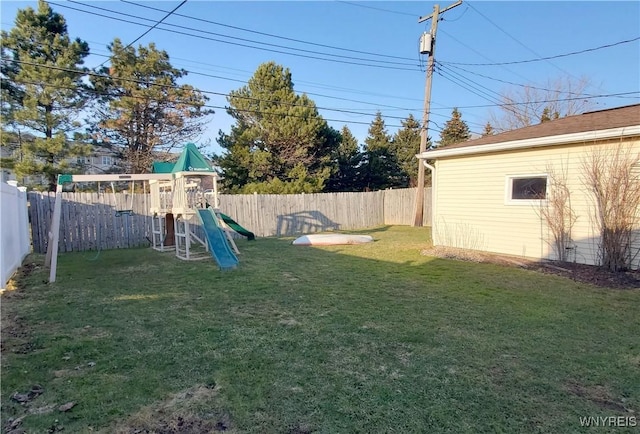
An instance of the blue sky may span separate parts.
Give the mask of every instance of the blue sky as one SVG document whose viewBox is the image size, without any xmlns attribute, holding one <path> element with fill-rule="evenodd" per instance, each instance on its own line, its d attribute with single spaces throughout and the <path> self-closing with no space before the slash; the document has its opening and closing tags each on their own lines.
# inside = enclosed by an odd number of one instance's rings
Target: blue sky
<svg viewBox="0 0 640 434">
<path fill-rule="evenodd" d="M 418 17 L 431 14 L 435 2 L 288 1 L 230 2 L 189 0 L 134 45 L 153 43 L 168 53 L 173 65 L 191 71 L 182 81 L 209 93 L 209 106 L 225 107 L 225 94 L 242 86 L 261 63 L 273 60 L 291 70 L 296 91 L 305 92 L 321 107 L 320 112 L 336 130 L 346 124 L 362 144 L 374 114 L 380 109 L 391 135 L 410 113 L 421 120 L 424 93 L 426 57 L 418 55 L 418 41 L 422 32 L 430 28 L 431 22 L 418 23 Z M 585 92 L 591 95 L 626 94 L 592 99 L 594 109 L 640 103 L 640 40 L 554 59 L 502 65 L 496 63 L 527 61 L 590 49 L 640 37 L 640 1 L 495 2 L 467 2 L 443 14 L 438 29 L 435 60 L 442 63 L 433 80 L 430 135 L 437 140 L 439 130 L 450 117 L 453 107 L 459 107 L 463 118 L 474 132 L 481 132 L 492 111 L 496 112 L 497 94 L 509 89 L 522 89 L 521 84 L 548 88 L 549 81 L 566 78 L 576 81 L 585 76 L 592 84 Z M 139 37 L 182 1 L 80 1 L 50 1 L 52 8 L 66 18 L 70 35 L 88 41 L 92 54 L 85 65 L 93 68 L 106 60 L 107 44 L 117 37 L 127 44 Z M 202 139 L 212 141 L 209 151 L 220 152 L 215 142 L 218 130 L 228 132 L 233 121 L 222 108 L 217 108 Z M 17 9 L 38 6 L 35 1 L 1 1 L 0 6 L 2 30 L 11 29 Z M 454 2 L 441 2 L 442 8 Z"/>
</svg>

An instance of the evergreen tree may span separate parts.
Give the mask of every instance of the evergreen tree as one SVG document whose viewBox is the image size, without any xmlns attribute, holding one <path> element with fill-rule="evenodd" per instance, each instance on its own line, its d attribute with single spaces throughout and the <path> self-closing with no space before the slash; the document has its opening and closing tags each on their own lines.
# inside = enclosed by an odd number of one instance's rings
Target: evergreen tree
<svg viewBox="0 0 640 434">
<path fill-rule="evenodd" d="M 124 46 L 118 38 L 108 47 L 111 52 L 110 67 L 103 67 L 101 77 L 91 76 L 96 93 L 102 95 L 100 103 L 96 108 L 96 118 L 93 131 L 97 141 L 110 145 L 115 151 L 120 152 L 125 165 L 124 170 L 133 173 L 148 173 L 157 152 L 167 152 L 188 142 L 195 142 L 204 131 L 208 117 L 214 111 L 205 108 L 207 97 L 190 85 L 178 85 L 177 80 L 187 75 L 186 71 L 174 68 L 171 64 L 167 53 L 157 49 L 152 42 L 148 47 L 139 46 L 137 52 L 134 47 Z"/>
<path fill-rule="evenodd" d="M 556 111 L 552 113 L 551 108 L 547 106 L 547 107 L 544 108 L 542 113 L 540 117 L 540 123 L 543 123 L 547 121 L 554 120 L 559 118 L 559 112 Z"/>
<path fill-rule="evenodd" d="M 340 141 L 340 133 L 328 126 L 327 122 L 320 116 L 314 102 L 305 95 L 296 95 L 290 71 L 272 61 L 259 66 L 246 86 L 231 92 L 228 98 L 229 106 L 228 112 L 236 121 L 228 135 L 221 134 L 217 143 L 226 150 L 222 155 L 214 157 L 224 173 L 224 186 L 232 191 L 271 193 L 321 192 L 331 173 L 331 159 Z"/>
<path fill-rule="evenodd" d="M 346 125 L 342 129 L 340 135 L 340 144 L 335 150 L 332 159 L 334 166 L 334 170 L 327 184 L 325 191 L 359 191 L 361 188 L 359 177 L 359 167 L 362 161 L 362 157 L 357 140 Z"/>
<path fill-rule="evenodd" d="M 419 162 L 415 155 L 420 152 L 421 132 L 420 123 L 411 115 L 405 120 L 401 121 L 402 129 L 398 130 L 395 135 L 391 144 L 391 149 L 397 160 L 405 178 L 408 180 L 408 186 L 414 187 L 417 183 L 417 175 Z M 430 148 L 430 141 L 427 141 L 427 148 Z"/>
<path fill-rule="evenodd" d="M 450 145 L 466 141 L 471 137 L 468 125 L 462 120 L 461 115 L 457 108 L 454 108 L 452 112 L 452 118 L 446 122 L 445 126 L 442 132 L 439 147 Z"/>
<path fill-rule="evenodd" d="M 367 138 L 365 139 L 364 160 L 362 166 L 362 181 L 363 185 L 366 190 L 376 190 L 394 187 L 399 187 L 407 184 L 407 176 L 402 170 L 394 153 L 391 149 L 391 136 L 387 133 L 384 121 L 379 111 L 370 125 Z"/>
<path fill-rule="evenodd" d="M 496 134 L 495 133 L 495 131 L 493 127 L 490 123 L 491 122 L 487 122 L 484 128 L 482 135 L 482 137 L 492 135 Z"/>
<path fill-rule="evenodd" d="M 13 166 L 18 176 L 41 175 L 45 177 L 50 190 L 56 190 L 57 174 L 70 170 L 69 158 L 87 153 L 87 148 L 72 141 L 74 134 L 80 126 L 78 116 L 89 100 L 82 84 L 84 58 L 89 54 L 89 45 L 79 39 L 72 41 L 68 35 L 66 22 L 63 16 L 53 11 L 46 2 L 39 0 L 37 12 L 30 7 L 18 11 L 14 27 L 8 32 L 3 31 L 1 35 L 2 59 L 2 99 L 3 133 L 7 133 L 7 140 L 3 139 L 3 145 L 10 146 L 18 144 L 20 156 Z M 22 140 L 22 136 L 31 136 L 34 140 Z"/>
</svg>

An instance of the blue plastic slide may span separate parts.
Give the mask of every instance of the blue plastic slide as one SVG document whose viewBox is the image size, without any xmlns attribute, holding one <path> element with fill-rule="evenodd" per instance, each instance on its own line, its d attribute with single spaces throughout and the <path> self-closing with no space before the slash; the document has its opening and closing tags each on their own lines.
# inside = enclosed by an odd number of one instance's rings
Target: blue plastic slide
<svg viewBox="0 0 640 434">
<path fill-rule="evenodd" d="M 217 219 L 211 209 L 198 209 L 198 214 L 202 223 L 208 242 L 211 254 L 218 264 L 221 270 L 227 270 L 237 267 L 239 261 L 229 245 L 226 237 L 219 225 Z"/>
</svg>

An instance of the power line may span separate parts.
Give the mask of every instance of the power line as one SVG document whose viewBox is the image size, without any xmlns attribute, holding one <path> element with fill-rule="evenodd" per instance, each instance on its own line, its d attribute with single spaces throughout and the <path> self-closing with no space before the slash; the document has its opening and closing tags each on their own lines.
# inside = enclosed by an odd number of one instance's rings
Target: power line
<svg viewBox="0 0 640 434">
<path fill-rule="evenodd" d="M 310 92 L 298 89 L 302 93 L 309 95 L 322 97 L 326 98 L 357 103 L 371 105 L 378 107 L 383 107 L 397 110 L 412 111 L 418 110 L 411 108 L 401 107 L 385 104 L 371 102 L 347 98 L 333 96 L 314 92 Z M 204 73 L 186 70 L 184 71 L 191 74 L 196 75 L 212 78 L 216 78 L 236 82 L 241 83 L 245 85 L 249 83 L 245 80 L 235 79 Z M 352 93 L 358 93 L 357 91 Z"/>
<path fill-rule="evenodd" d="M 573 97 L 524 102 L 519 102 L 494 104 L 458 106 L 442 106 L 436 110 L 450 110 L 456 108 L 460 109 L 465 108 L 484 108 L 491 107 L 514 106 L 534 103 L 544 103 L 559 102 L 583 99 L 593 99 L 637 95 L 640 99 L 640 91 L 632 91 L 628 92 L 623 92 L 606 94 L 588 95 Z M 76 69 L 59 67 L 52 65 L 44 65 L 26 61 L 10 59 L 1 59 L 5 62 L 8 61 L 59 70 L 85 75 L 95 76 L 105 78 L 109 78 L 109 76 L 104 75 L 93 72 Z M 204 94 L 209 94 L 223 96 L 228 96 L 228 93 L 203 90 L 198 90 Z M 121 78 L 119 80 L 134 82 L 142 84 L 149 84 L 148 82 L 133 79 Z M 368 102 L 359 101 L 322 95 L 317 95 L 319 96 L 369 104 Z M 152 85 L 160 87 L 176 88 L 176 86 L 163 85 L 152 83 Z M 254 98 L 255 101 L 275 102 L 271 100 L 265 100 Z M 303 92 L 309 95 L 313 93 Z M 415 111 L 412 109 L 406 109 L 409 111 Z M 40 83 L 34 82 L 35 86 Z M 247 97 L 244 98 L 252 99 Z"/>
<path fill-rule="evenodd" d="M 314 92 L 310 92 L 303 89 L 297 88 L 298 92 L 320 97 L 369 105 L 377 107 L 386 108 L 411 112 L 420 110 L 421 109 L 402 107 L 392 105 L 341 97 Z M 186 73 L 205 77 L 240 83 L 244 85 L 248 84 L 247 80 L 238 79 L 185 69 L 183 69 Z M 393 96 L 345 88 L 335 88 L 344 92 L 400 99 L 415 101 L 419 101 L 419 99 L 406 97 Z M 91 55 L 103 57 L 109 57 L 111 56 L 90 52 Z M 298 80 L 296 82 L 313 84 L 315 82 L 309 82 Z M 439 114 L 435 114 L 439 116 L 444 116 Z M 208 64 L 202 63 L 204 65 Z"/>
<path fill-rule="evenodd" d="M 575 97 L 560 98 L 539 100 L 538 101 L 516 102 L 501 102 L 497 104 L 481 105 L 475 105 L 451 107 L 452 108 L 477 108 L 500 107 L 504 108 L 511 107 L 511 111 L 516 109 L 514 107 L 531 104 L 539 104 L 589 99 L 595 99 L 609 97 L 626 97 L 633 98 L 629 95 L 639 95 L 634 98 L 640 98 L 640 91 L 634 91 L 630 92 L 625 92 L 609 94 L 601 94 L 597 95 L 572 93 Z M 486 92 L 484 96 L 476 92 L 482 92 L 482 91 L 466 83 L 458 81 L 460 79 L 454 76 L 447 76 L 439 72 L 439 75 L 451 82 L 473 93 L 490 102 L 494 102 L 492 98 L 488 98 Z M 461 77 L 477 86 L 482 87 L 498 95 L 497 93 L 473 81 L 458 74 L 455 74 Z M 454 72 L 449 70 L 449 73 Z"/>
<path fill-rule="evenodd" d="M 536 56 L 540 57 L 541 59 L 542 55 L 538 53 L 506 31 L 504 28 L 498 25 L 492 20 L 473 6 L 471 3 L 467 3 L 467 5 L 483 18 L 500 31 L 518 44 Z"/>
<path fill-rule="evenodd" d="M 181 3 L 172 10 L 165 15 L 162 19 L 158 21 L 151 27 L 141 35 L 126 46 L 124 47 L 125 49 L 131 46 L 136 42 L 146 35 L 160 24 L 167 18 L 173 14 L 173 13 L 187 2 L 187 0 L 183 0 Z"/>
<path fill-rule="evenodd" d="M 473 52 L 477 54 L 481 57 L 491 62 L 495 62 L 494 60 L 488 57 L 483 53 L 468 45 L 446 31 L 442 30 L 442 33 L 446 35 L 451 39 Z M 526 80 L 530 80 L 528 78 L 519 73 L 513 71 L 505 66 L 501 66 L 504 70 L 509 72 Z M 440 61 L 438 62 L 442 64 L 445 63 L 449 63 Z"/>
<path fill-rule="evenodd" d="M 516 38 L 506 31 L 503 27 L 498 25 L 488 17 L 478 10 L 473 5 L 469 3 L 468 6 L 474 10 L 478 14 L 500 31 L 531 53 L 540 58 L 543 56 Z M 572 73 L 560 67 L 547 58 L 546 62 L 563 73 L 572 78 L 577 79 Z"/>
<path fill-rule="evenodd" d="M 290 113 L 276 113 L 260 110 L 238 109 L 221 106 L 205 104 L 203 105 L 198 105 L 194 103 L 184 102 L 184 104 L 189 105 L 198 106 L 206 108 L 229 110 L 242 113 L 251 113 L 272 116 L 292 117 L 297 118 L 307 119 L 308 116 L 292 114 Z M 76 88 L 69 86 L 65 86 L 58 84 L 37 82 L 26 80 L 13 80 L 17 83 L 30 84 L 38 86 L 45 85 L 58 89 L 76 90 Z M 336 122 L 367 125 L 370 125 L 370 122 L 337 119 L 322 117 L 325 121 Z M 105 92 L 99 92 L 94 89 L 89 89 L 86 91 L 97 95 L 108 96 L 109 94 Z M 135 96 L 127 96 L 130 98 L 146 101 L 146 98 Z M 386 124 L 387 127 L 401 128 L 403 125 Z M 171 87 L 171 86 L 156 85 L 156 86 Z"/>
<path fill-rule="evenodd" d="M 448 67 L 445 71 L 451 76 L 447 77 L 441 73 L 438 73 L 446 79 L 492 103 L 502 104 L 502 97 L 499 93 L 468 78 L 455 71 L 448 70 Z M 516 107 L 502 107 L 505 109 L 519 115 L 525 114 Z"/>
<path fill-rule="evenodd" d="M 486 63 L 472 63 L 450 62 L 446 61 L 442 62 L 450 65 L 471 66 L 495 66 L 530 63 L 549 60 L 552 59 L 561 58 L 595 51 L 616 46 L 633 42 L 640 40 L 640 36 L 634 38 L 587 49 L 545 57 L 541 57 L 533 59 L 506 62 Z"/>
<path fill-rule="evenodd" d="M 500 79 L 469 70 L 456 65 L 447 64 L 447 63 L 438 62 L 441 66 L 445 67 L 452 68 L 477 76 L 487 79 L 515 86 L 545 91 L 550 92 L 558 92 L 558 89 L 551 89 L 540 87 L 535 86 L 527 84 L 517 83 L 505 80 Z M 582 95 L 591 96 L 591 94 L 573 92 L 569 90 L 566 90 L 562 92 L 572 95 Z M 618 98 L 629 98 L 624 96 L 618 96 Z"/>
<path fill-rule="evenodd" d="M 469 5 L 467 2 L 466 7 L 459 17 L 454 18 L 456 19 L 451 19 L 441 18 L 442 21 L 450 22 L 454 22 L 460 20 L 466 13 L 469 9 Z"/>
<path fill-rule="evenodd" d="M 304 44 L 343 51 L 376 56 L 399 59 L 401 60 L 414 61 L 415 59 L 391 55 L 364 51 L 335 46 L 302 40 L 298 39 L 259 31 L 231 25 L 200 18 L 182 14 L 173 14 L 176 16 L 215 25 L 251 33 L 289 41 Z M 141 4 L 125 0 L 120 0 L 121 2 L 156 11 L 166 12 L 167 11 L 144 4 Z"/>
<path fill-rule="evenodd" d="M 534 101 L 520 102 L 516 102 L 496 104 L 474 105 L 460 106 L 444 107 L 449 109 L 458 108 L 460 109 L 465 108 L 485 108 L 496 107 L 515 106 L 531 104 L 538 104 L 560 102 L 571 101 L 585 99 L 594 99 L 615 97 L 631 95 L 639 95 L 635 98 L 640 98 L 640 91 L 633 91 L 629 92 L 622 92 L 610 94 L 591 95 L 589 96 L 573 97 L 554 99 L 549 99 Z"/>
<path fill-rule="evenodd" d="M 493 98 L 489 96 L 485 93 L 454 77 L 448 76 L 444 74 L 439 70 L 437 70 L 436 73 L 448 81 L 464 89 L 489 102 L 493 103 L 492 107 L 493 106 L 499 106 L 500 104 L 496 102 Z"/>
<path fill-rule="evenodd" d="M 350 93 L 375 96 L 412 101 L 422 101 L 418 98 L 404 97 L 396 95 L 390 95 L 367 91 L 352 89 L 303 80 L 294 80 L 298 83 L 304 83 L 312 87 L 318 87 L 330 90 L 335 90 Z M 316 95 L 336 99 L 359 103 L 374 105 L 402 110 L 418 110 L 408 108 L 361 101 L 346 98 L 342 98 L 309 92 L 304 92 L 310 95 Z M 182 68 L 187 72 L 191 74 L 214 78 L 246 84 L 247 80 L 236 79 L 187 69 Z M 233 70 L 252 74 L 250 71 L 248 71 L 211 64 L 189 60 L 177 57 L 172 57 L 172 59 L 186 61 L 184 62 L 195 63 L 200 65 Z M 91 52 L 89 54 L 100 57 L 110 57 L 110 55 Z M 101 43 L 88 41 L 95 45 L 107 45 Z"/>
<path fill-rule="evenodd" d="M 141 35 L 131 42 L 124 47 L 124 49 L 131 47 L 134 43 L 138 41 L 161 23 L 178 9 L 182 6 L 187 2 L 187 0 L 183 0 L 182 2 L 171 11 L 166 14 L 162 19 L 158 21 Z M 100 66 L 104 65 L 108 59 L 103 62 Z"/>
<path fill-rule="evenodd" d="M 275 103 L 287 106 L 296 107 L 304 107 L 309 108 L 310 106 L 303 104 L 298 104 L 274 100 L 267 100 L 259 98 L 250 97 L 220 92 L 203 90 L 198 91 L 205 94 L 229 97 L 234 97 L 251 101 L 262 102 Z M 97 73 L 68 68 L 60 67 L 52 65 L 44 65 L 36 63 L 18 60 L 11 60 L 12 62 L 62 71 L 102 78 L 111 78 L 110 76 Z M 318 110 L 334 111 L 341 113 L 375 117 L 375 114 L 343 109 L 318 106 L 314 104 L 314 108 Z M 151 85 L 164 88 L 168 88 L 179 89 L 178 85 L 166 85 L 148 82 L 143 80 L 128 78 L 116 78 L 119 80 L 140 84 Z M 405 120 L 406 117 L 387 115 L 383 115 L 384 118 Z M 226 108 L 222 107 L 212 106 L 212 108 Z"/>
<path fill-rule="evenodd" d="M 418 108 L 403 107 L 375 102 L 359 100 L 351 98 L 347 98 L 307 91 L 303 89 L 297 88 L 297 91 L 308 95 L 331 99 L 369 105 L 377 107 L 412 112 L 416 112 L 422 109 Z M 359 94 L 377 96 L 388 98 L 393 98 L 414 101 L 419 101 L 421 99 L 381 94 L 370 92 L 346 88 L 336 87 L 335 89 L 345 92 Z M 247 80 L 238 79 L 191 70 L 183 69 L 187 73 L 204 77 L 213 78 L 240 83 L 244 85 L 248 84 Z M 297 83 L 317 84 L 321 87 L 325 86 L 321 83 L 309 82 L 301 80 L 296 80 Z M 94 53 L 89 53 L 95 56 L 110 57 L 106 55 Z M 435 113 L 431 113 L 437 116 L 447 117 L 444 115 Z M 331 86 L 327 90 L 333 90 Z M 202 63 L 204 66 L 209 64 Z M 433 104 L 442 105 L 434 102 Z M 179 58 L 173 58 L 179 60 Z"/>
<path fill-rule="evenodd" d="M 304 118 L 306 116 L 282 113 L 275 113 L 258 110 L 242 109 L 237 109 L 219 105 L 203 104 L 203 108 L 230 110 L 242 113 L 247 113 L 288 116 Z M 43 65 L 25 61 L 11 60 L 13 62 L 43 67 L 51 69 L 104 78 L 109 78 L 109 76 L 92 72 L 77 70 L 49 65 Z M 320 106 L 313 106 L 318 110 L 333 111 L 348 114 L 353 114 L 374 117 L 378 114 L 364 113 L 346 109 L 324 107 Z M 236 96 L 239 98 L 259 102 L 276 102 L 283 105 L 295 107 L 303 107 L 312 108 L 306 105 L 290 103 L 243 96 Z M 366 125 L 370 125 L 370 122 L 328 118 L 322 117 L 327 121 L 348 123 Z M 48 86 L 61 89 L 75 90 L 76 88 L 69 86 L 63 86 L 46 82 Z M 142 84 L 150 84 L 146 81 L 126 78 L 119 78 L 119 80 Z M 224 92 L 206 91 L 199 91 L 204 94 L 224 96 L 230 96 Z M 393 116 L 389 115 L 382 115 L 383 118 L 388 119 L 405 120 L 406 117 Z M 41 85 L 44 83 L 24 80 L 15 80 L 24 84 Z M 154 86 L 166 88 L 176 88 L 179 86 L 174 86 L 151 83 Z M 89 89 L 90 92 L 99 95 L 108 96 L 109 94 L 105 92 L 99 92 L 94 89 Z M 387 127 L 402 128 L 402 125 L 391 124 L 387 124 Z M 434 113 L 434 115 L 448 118 L 448 116 Z M 429 122 L 439 127 L 437 122 L 430 120 Z M 143 99 L 142 97 L 128 96 L 134 98 Z"/>
<path fill-rule="evenodd" d="M 164 31 L 216 42 L 271 52 L 318 60 L 354 65 L 387 69 L 413 71 L 417 71 L 417 65 L 406 63 L 382 60 L 361 58 L 329 53 L 319 53 L 315 51 L 264 42 L 217 33 L 205 30 L 195 29 L 191 27 L 164 23 L 166 25 L 174 28 L 168 29 L 160 26 L 156 29 Z M 301 52 L 346 59 L 352 59 L 350 60 L 341 60 L 289 52 L 239 43 L 186 32 L 173 29 L 175 28 L 222 37 L 234 40 L 246 42 Z M 50 2 L 50 4 L 84 13 L 88 13 L 110 19 L 131 24 L 142 26 L 147 26 L 141 23 L 124 19 L 87 11 L 62 4 Z M 100 10 L 119 15 L 146 21 L 154 21 L 147 18 L 120 12 L 93 5 L 84 4 L 80 2 L 69 0 L 69 3 L 78 4 L 85 7 Z M 359 60 L 365 62 L 375 62 L 375 64 L 355 62 L 351 60 Z M 415 66 L 412 68 L 404 68 L 400 66 Z M 387 66 L 388 65 L 401 65 L 399 66 Z"/>
<path fill-rule="evenodd" d="M 449 74 L 451 78 L 454 78 L 459 80 L 466 81 L 474 89 L 479 92 L 483 93 L 488 101 L 495 102 L 497 96 L 498 100 L 501 96 L 499 93 L 464 76 L 457 72 L 450 69 L 443 65 L 439 65 L 441 70 Z"/>
<path fill-rule="evenodd" d="M 340 3 L 348 4 L 348 5 L 360 7 L 379 11 L 390 13 L 407 16 L 410 16 L 414 18 L 415 18 L 420 16 L 416 14 L 412 14 L 404 12 L 397 11 L 381 8 L 376 7 L 362 4 L 345 1 L 337 1 Z"/>
</svg>

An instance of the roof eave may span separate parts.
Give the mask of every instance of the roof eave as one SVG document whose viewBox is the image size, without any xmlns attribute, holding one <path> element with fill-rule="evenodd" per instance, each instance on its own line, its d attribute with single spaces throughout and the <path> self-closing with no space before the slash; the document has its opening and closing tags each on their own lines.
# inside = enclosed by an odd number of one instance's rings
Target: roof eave
<svg viewBox="0 0 640 434">
<path fill-rule="evenodd" d="M 563 144 L 577 143 L 633 136 L 640 136 L 640 125 L 633 125 L 629 126 L 601 130 L 580 132 L 518 140 L 496 143 L 439 150 L 437 149 L 415 155 L 420 159 L 434 159 L 467 155 L 489 153 L 532 148 Z"/>
</svg>

